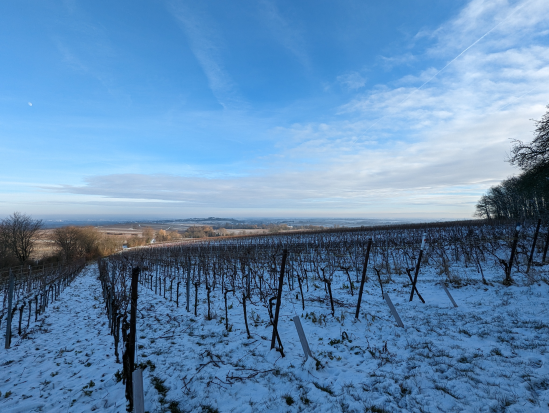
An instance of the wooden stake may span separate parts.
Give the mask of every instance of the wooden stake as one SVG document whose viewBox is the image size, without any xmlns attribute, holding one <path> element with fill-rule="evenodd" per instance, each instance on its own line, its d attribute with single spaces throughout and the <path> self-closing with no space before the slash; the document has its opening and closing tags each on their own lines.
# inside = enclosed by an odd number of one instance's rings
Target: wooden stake
<svg viewBox="0 0 549 413">
<path fill-rule="evenodd" d="M 422 242 L 420 251 L 416 268 L 414 279 L 412 282 L 412 289 L 409 300 L 411 303 L 412 299 L 413 301 L 414 291 L 416 291 L 416 285 L 422 257 L 426 234 L 423 234 Z"/>
<path fill-rule="evenodd" d="M 127 348 L 128 354 L 129 373 L 127 379 L 129 383 L 127 383 L 127 397 L 130 404 L 130 412 L 133 404 L 133 392 L 132 375 L 134 371 L 135 357 L 136 324 L 137 318 L 138 283 L 140 269 L 136 267 L 132 269 L 131 290 L 130 325 L 130 329 Z"/>
<path fill-rule="evenodd" d="M 9 349 L 11 342 L 11 334 L 12 312 L 13 293 L 14 287 L 14 276 L 12 271 L 10 268 L 9 275 L 8 300 L 7 322 L 5 340 L 5 349 Z"/>
<path fill-rule="evenodd" d="M 371 237 L 368 241 L 366 255 L 363 269 L 361 282 L 358 297 L 357 307 L 356 309 L 355 318 L 357 319 L 359 318 L 359 314 L 364 286 L 364 284 L 366 280 L 366 274 L 370 251 L 372 243 Z"/>
<path fill-rule="evenodd" d="M 410 269 L 408 269 L 407 267 L 406 272 L 413 286 L 413 289 L 415 289 L 415 291 L 419 298 L 424 304 L 425 302 L 425 301 L 422 297 L 417 289 L 417 288 L 413 283 L 413 279 L 410 272 L 414 268 Z"/>
<path fill-rule="evenodd" d="M 189 258 L 187 270 L 186 289 L 186 311 L 189 312 L 190 312 L 190 286 L 191 282 L 190 277 L 190 272 L 191 262 Z"/>
<path fill-rule="evenodd" d="M 283 253 L 282 262 L 280 275 L 279 280 L 277 299 L 274 318 L 273 323 L 273 331 L 271 343 L 271 349 L 275 349 L 276 338 L 278 333 L 277 330 L 278 321 L 280 309 L 283 284 L 284 274 L 287 256 L 288 251 L 284 248 Z"/>
<path fill-rule="evenodd" d="M 542 260 L 542 263 L 544 263 L 547 255 L 549 244 L 549 228 L 548 226 L 547 231 L 546 239 L 545 243 Z"/>
<path fill-rule="evenodd" d="M 528 274 L 532 263 L 535 250 L 535 248 L 539 232 L 541 224 L 541 219 L 538 219 L 538 221 L 534 236 L 533 242 L 527 266 L 526 274 Z"/>
<path fill-rule="evenodd" d="M 225 322 L 226 330 L 227 332 L 229 328 L 228 315 L 227 296 L 228 293 L 233 292 L 234 294 L 234 290 L 227 290 L 224 292 L 225 310 Z"/>
<path fill-rule="evenodd" d="M 511 277 L 512 268 L 516 251 L 517 244 L 518 242 L 519 232 L 521 228 L 521 224 L 518 224 L 515 232 L 512 246 L 510 259 L 508 264 L 506 267 L 506 275 L 505 279 L 503 283 L 505 285 L 510 285 L 514 282 L 513 281 Z"/>
</svg>

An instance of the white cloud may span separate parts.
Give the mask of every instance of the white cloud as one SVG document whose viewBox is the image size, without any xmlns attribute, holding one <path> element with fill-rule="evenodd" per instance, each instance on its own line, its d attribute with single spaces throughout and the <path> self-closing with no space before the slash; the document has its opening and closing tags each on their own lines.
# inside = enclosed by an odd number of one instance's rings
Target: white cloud
<svg viewBox="0 0 549 413">
<path fill-rule="evenodd" d="M 354 90 L 359 89 L 365 86 L 367 81 L 366 77 L 361 74 L 357 72 L 349 72 L 342 75 L 338 76 L 336 80 L 350 90 Z"/>
<path fill-rule="evenodd" d="M 399 55 L 393 56 L 379 56 L 379 61 L 380 59 L 381 64 L 386 70 L 390 70 L 394 67 L 401 65 L 407 65 L 416 62 L 418 58 L 411 53 L 407 52 L 407 53 Z"/>
</svg>

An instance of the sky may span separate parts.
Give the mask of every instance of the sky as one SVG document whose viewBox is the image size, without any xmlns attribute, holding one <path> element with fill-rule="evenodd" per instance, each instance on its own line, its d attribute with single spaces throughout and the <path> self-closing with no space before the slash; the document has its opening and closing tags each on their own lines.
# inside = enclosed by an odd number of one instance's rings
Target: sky
<svg viewBox="0 0 549 413">
<path fill-rule="evenodd" d="M 0 217 L 19 211 L 36 217 L 105 216 L 154 218 L 221 217 L 332 217 L 454 219 L 472 218 L 478 198 L 490 187 L 518 171 L 505 161 L 513 139 L 532 140 L 535 120 L 541 118 L 549 101 L 549 2 L 545 0 L 394 0 L 389 2 L 342 0 L 127 1 L 34 1 L 0 2 L 0 154 Z"/>
</svg>

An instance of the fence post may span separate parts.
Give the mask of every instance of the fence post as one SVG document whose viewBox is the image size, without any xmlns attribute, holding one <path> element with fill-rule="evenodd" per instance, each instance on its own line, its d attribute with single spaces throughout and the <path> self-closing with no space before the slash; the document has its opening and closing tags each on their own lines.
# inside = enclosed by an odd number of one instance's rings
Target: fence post
<svg viewBox="0 0 549 413">
<path fill-rule="evenodd" d="M 359 290 L 357 306 L 356 311 L 355 318 L 358 319 L 359 315 L 364 285 L 366 278 L 367 265 L 368 263 L 370 251 L 372 243 L 371 237 L 368 241 L 366 254 L 365 261 L 363 269 L 361 282 Z"/>
<path fill-rule="evenodd" d="M 14 285 L 14 276 L 12 271 L 10 268 L 9 275 L 8 300 L 8 308 L 7 321 L 5 341 L 5 349 L 9 349 L 11 342 L 11 334 L 12 312 L 13 295 Z"/>
</svg>

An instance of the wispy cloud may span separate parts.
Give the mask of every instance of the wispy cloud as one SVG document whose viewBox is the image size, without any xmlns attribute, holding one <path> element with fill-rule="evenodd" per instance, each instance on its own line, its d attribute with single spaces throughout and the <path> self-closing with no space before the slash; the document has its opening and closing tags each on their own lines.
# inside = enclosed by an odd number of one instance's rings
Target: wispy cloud
<svg viewBox="0 0 549 413">
<path fill-rule="evenodd" d="M 292 53 L 305 68 L 310 69 L 311 67 L 311 63 L 307 53 L 304 39 L 301 32 L 298 30 L 297 25 L 289 21 L 289 19 L 283 16 L 276 4 L 275 0 L 261 0 L 259 3 L 261 8 L 262 14 L 276 40 L 282 44 L 286 49 Z"/>
<path fill-rule="evenodd" d="M 392 56 L 379 56 L 379 60 L 381 65 L 384 69 L 389 70 L 397 66 L 404 65 L 408 65 L 417 62 L 418 58 L 417 56 L 409 52 L 408 53 Z"/>
<path fill-rule="evenodd" d="M 97 80 L 107 92 L 116 97 L 120 97 L 127 102 L 131 101 L 129 94 L 118 87 L 113 64 L 117 56 L 117 50 L 111 38 L 112 34 L 103 26 L 95 21 L 93 17 L 75 2 L 70 0 L 64 2 L 65 13 L 61 13 L 58 24 L 65 30 L 60 30 L 56 33 L 51 35 L 52 41 L 65 64 L 82 75 L 89 76 Z"/>
<path fill-rule="evenodd" d="M 438 41 L 427 51 L 433 55 L 448 56 L 463 50 L 482 37 L 482 43 L 478 45 L 501 50 L 510 47 L 516 47 L 518 42 L 525 40 L 530 41 L 543 34 L 549 27 L 549 11 L 547 2 L 543 0 L 520 0 L 516 1 L 504 0 L 471 0 L 462 10 L 457 17 L 430 33 L 421 33 Z"/>
<path fill-rule="evenodd" d="M 336 80 L 341 84 L 345 86 L 348 90 L 356 90 L 361 88 L 365 86 L 367 81 L 366 77 L 362 74 L 358 72 L 349 72 L 342 75 L 338 76 Z"/>
<path fill-rule="evenodd" d="M 191 8 L 185 1 L 175 1 L 170 4 L 170 9 L 172 13 L 182 25 L 189 41 L 191 49 L 207 77 L 209 86 L 212 92 L 220 104 L 225 108 L 241 107 L 244 103 L 243 99 L 240 97 L 237 86 L 224 66 L 223 62 L 222 53 L 223 41 L 221 37 L 216 31 L 214 22 L 204 13 L 199 11 L 197 6 Z"/>
</svg>

